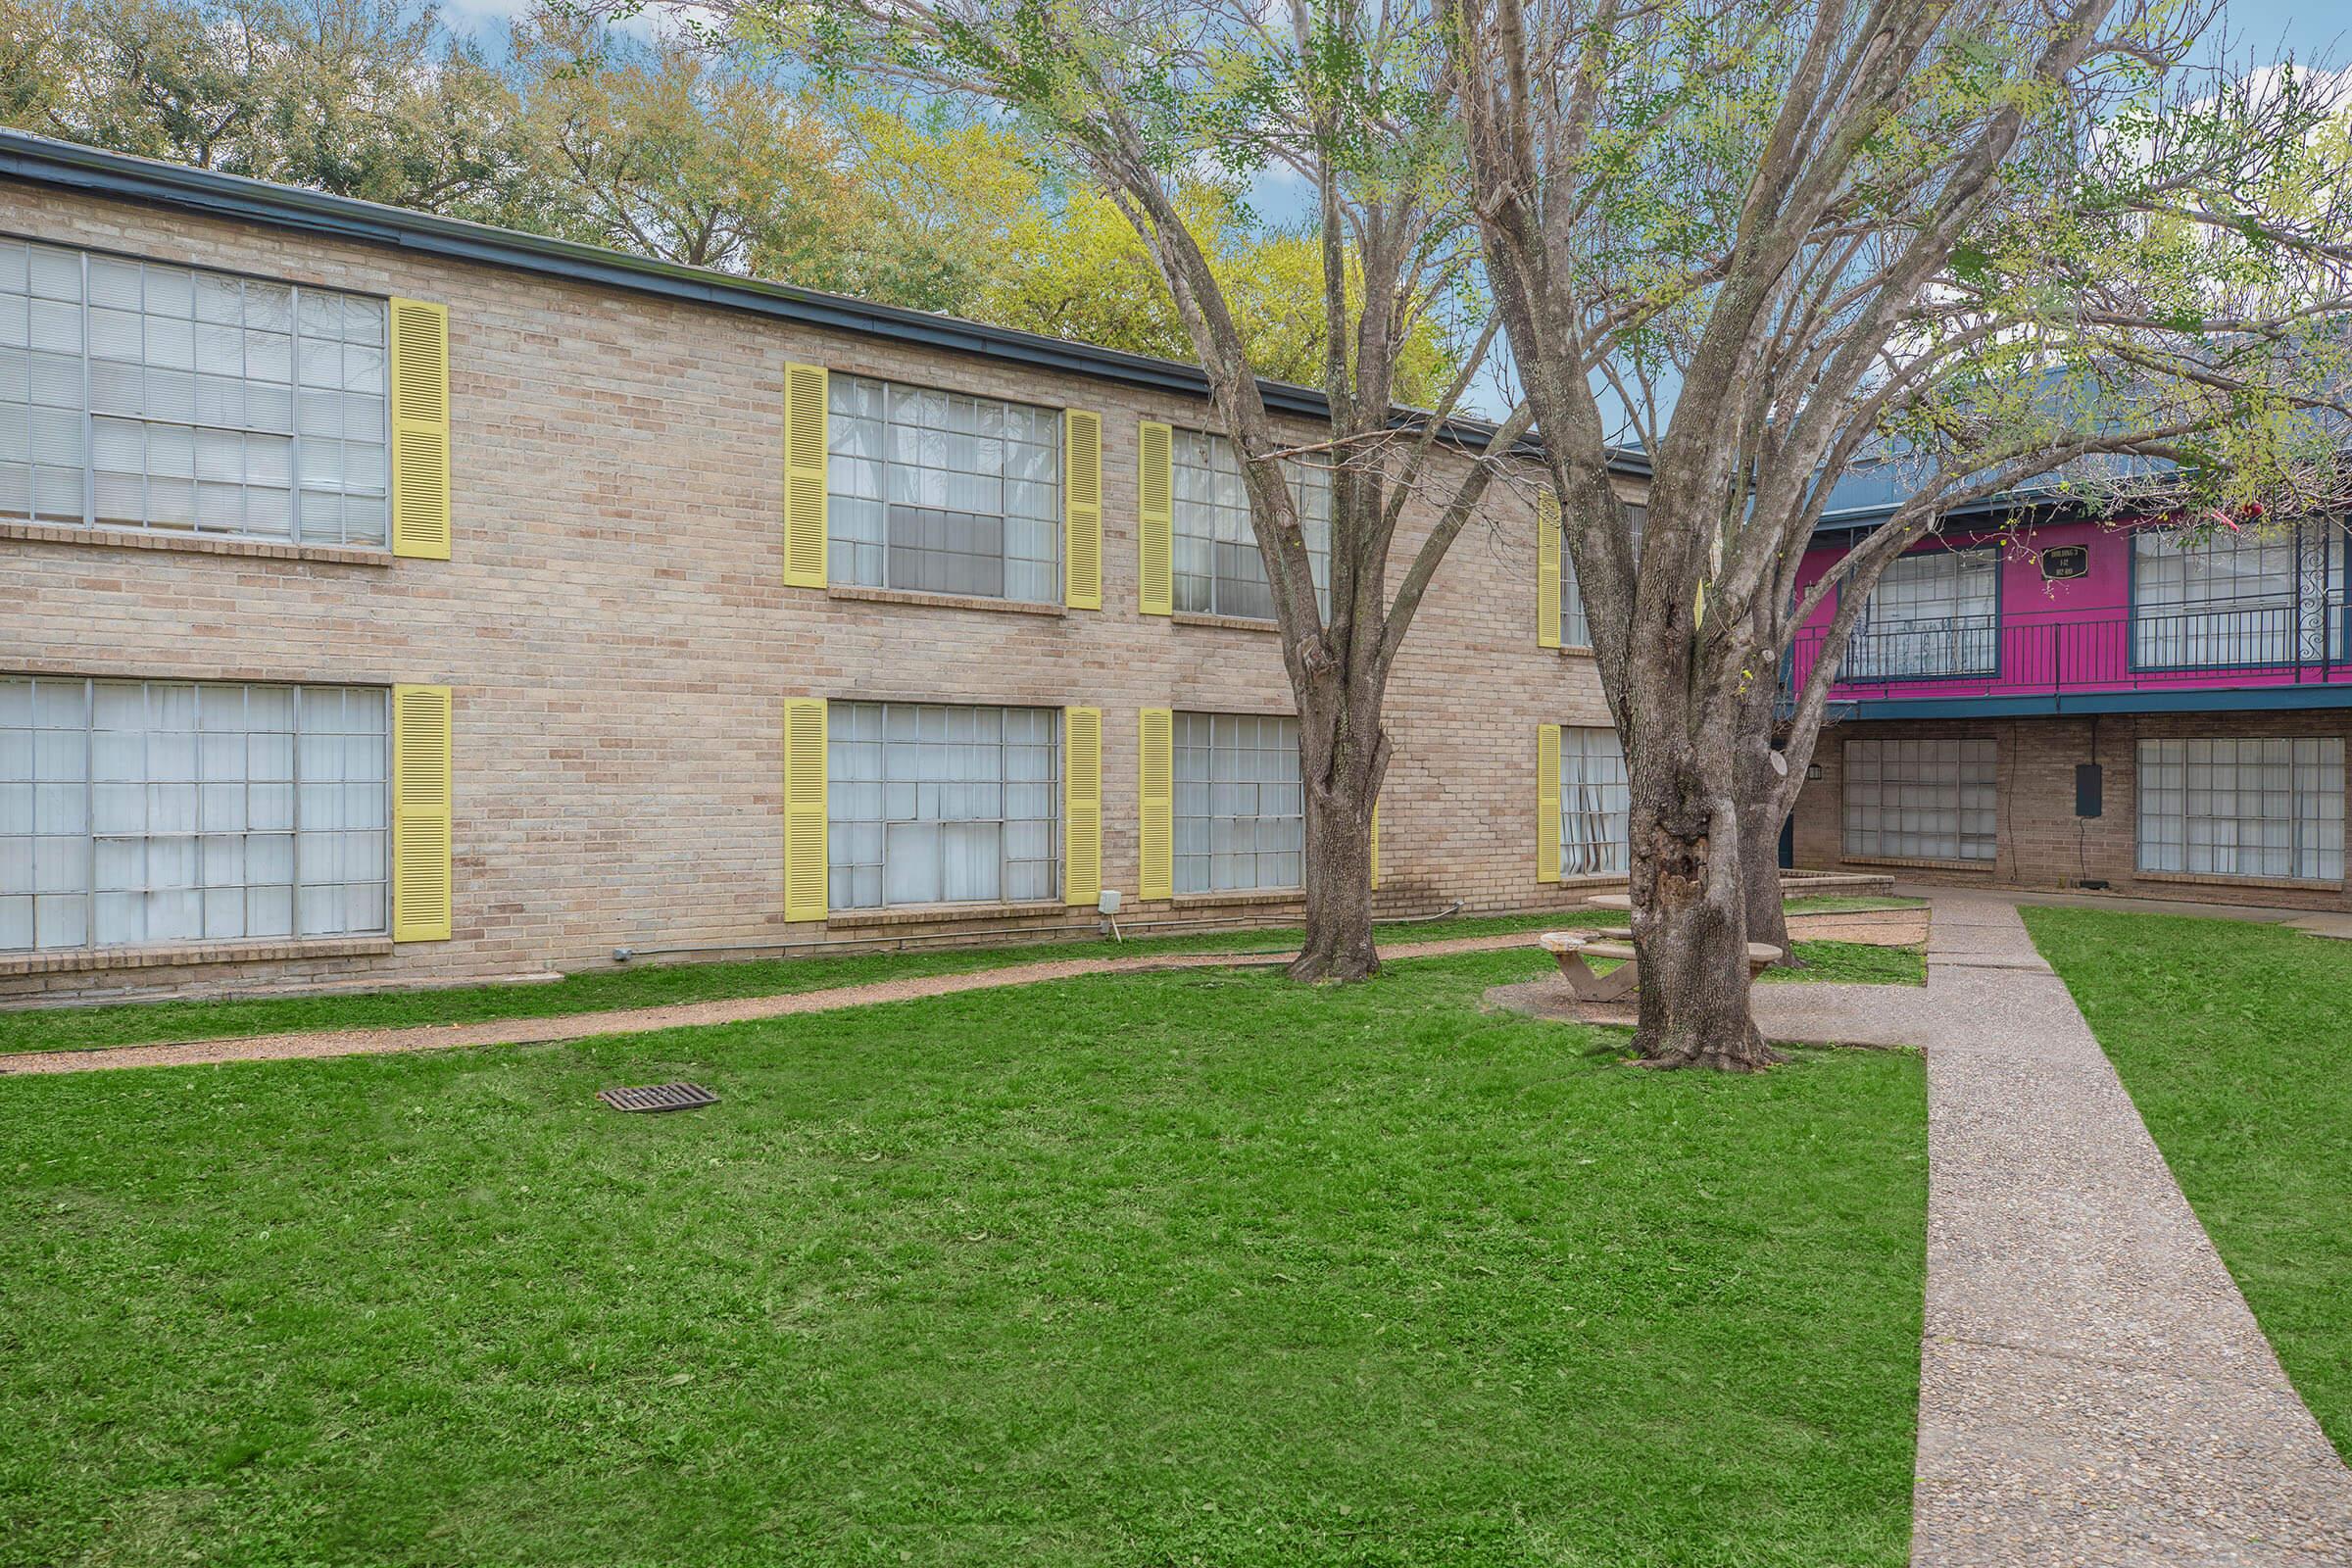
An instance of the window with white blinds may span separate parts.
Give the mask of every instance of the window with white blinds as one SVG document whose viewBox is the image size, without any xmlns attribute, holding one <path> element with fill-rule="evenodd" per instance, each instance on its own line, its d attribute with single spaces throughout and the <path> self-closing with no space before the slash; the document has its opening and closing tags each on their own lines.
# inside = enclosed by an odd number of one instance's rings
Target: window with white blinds
<svg viewBox="0 0 2352 1568">
<path fill-rule="evenodd" d="M 1563 648 L 1587 649 L 1592 647 L 1591 624 L 1584 605 L 1573 560 L 1563 538 L 1560 558 L 1562 579 L 1560 608 L 1561 623 L 1560 640 Z M 1646 517 L 1646 506 L 1628 503 L 1625 508 L 1631 543 L 1637 564 L 1640 558 Z"/>
<path fill-rule="evenodd" d="M 1562 726 L 1560 760 L 1560 872 L 1565 876 L 1622 873 L 1628 869 L 1630 794 L 1626 764 L 1620 741 L 1613 728 Z"/>
<path fill-rule="evenodd" d="M 1060 895 L 1060 712 L 1048 709 L 834 702 L 827 709 L 828 868 L 831 906 L 838 909 L 964 902 L 1044 901 Z"/>
<path fill-rule="evenodd" d="M 1295 717 L 1178 712 L 1173 715 L 1174 774 L 1174 890 L 1178 894 L 1295 888 L 1303 886 L 1303 795 L 1300 782 L 1298 725 Z"/>
<path fill-rule="evenodd" d="M 250 939 L 384 933 L 387 929 L 389 694 L 384 689 L 120 681 L 0 675 L 0 951 L 43 951 Z"/>
<path fill-rule="evenodd" d="M 1853 858 L 1987 861 L 1995 858 L 1997 837 L 1997 746 L 1992 739 L 1882 739 L 1854 737 L 1843 748 L 1843 831 L 1845 855 Z"/>
<path fill-rule="evenodd" d="M 1172 535 L 1173 608 L 1176 612 L 1273 620 L 1276 608 L 1255 535 L 1240 461 L 1230 441 L 1221 435 L 1179 429 L 1172 433 L 1173 498 Z M 1312 463 L 1286 462 L 1284 467 L 1298 515 L 1318 603 L 1325 615 L 1329 613 L 1331 493 L 1329 470 Z"/>
<path fill-rule="evenodd" d="M 2331 604 L 2338 629 L 2343 593 L 2342 539 L 2333 524 L 2315 519 L 2300 526 L 2250 532 L 2217 530 L 2201 538 L 2164 529 L 2142 529 L 2132 536 L 2133 660 L 2141 668 L 2201 668 L 2293 662 L 2299 656 L 2315 662 L 2329 652 Z"/>
<path fill-rule="evenodd" d="M 1061 602 L 1063 411 L 915 387 L 837 372 L 829 375 L 827 554 L 832 580 L 845 584 L 1046 603 Z"/>
<path fill-rule="evenodd" d="M 331 546 L 383 547 L 388 514 L 386 315 L 385 300 L 43 244 L 0 239 L 0 515 L 50 523 L 199 533 Z"/>
<path fill-rule="evenodd" d="M 2137 747 L 2138 868 L 2143 871 L 2338 881 L 2344 876 L 2345 745 L 2340 738 L 2142 740 Z"/>
<path fill-rule="evenodd" d="M 1888 564 L 1852 632 L 1841 673 L 1845 679 L 1897 679 L 1995 673 L 1998 665 L 1998 556 L 1992 549 L 1932 549 L 1905 555 Z"/>
</svg>

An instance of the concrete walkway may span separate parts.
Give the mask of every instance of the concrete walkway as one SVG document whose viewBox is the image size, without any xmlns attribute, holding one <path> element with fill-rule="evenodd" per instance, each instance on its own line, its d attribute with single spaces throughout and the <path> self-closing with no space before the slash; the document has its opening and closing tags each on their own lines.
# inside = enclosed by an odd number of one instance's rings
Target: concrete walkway
<svg viewBox="0 0 2352 1568">
<path fill-rule="evenodd" d="M 1812 985 L 1758 988 L 1757 1006 L 1773 1036 L 1925 1046 L 1930 1081 L 1931 1199 L 1913 1561 L 1916 1568 L 2038 1568 L 2042 1565 L 2352 1565 L 2352 1477 L 2297 1396 L 2069 994 L 2033 947 L 2012 903 L 1982 894 L 1936 893 L 1925 989 Z"/>
</svg>

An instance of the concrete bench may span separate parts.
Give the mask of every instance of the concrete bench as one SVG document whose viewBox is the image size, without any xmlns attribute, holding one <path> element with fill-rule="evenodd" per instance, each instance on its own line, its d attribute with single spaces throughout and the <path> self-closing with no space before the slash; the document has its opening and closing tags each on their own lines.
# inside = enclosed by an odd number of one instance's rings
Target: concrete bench
<svg viewBox="0 0 2352 1568">
<path fill-rule="evenodd" d="M 1540 943 L 1553 957 L 1576 999 L 1582 1002 L 1621 1002 L 1635 995 L 1640 982 L 1638 953 L 1627 930 L 1547 932 L 1540 935 Z M 1748 943 L 1747 956 L 1750 982 L 1783 957 L 1783 950 L 1770 944 Z M 1617 967 L 1604 975 L 1592 971 L 1588 959 L 1618 959 Z"/>
</svg>

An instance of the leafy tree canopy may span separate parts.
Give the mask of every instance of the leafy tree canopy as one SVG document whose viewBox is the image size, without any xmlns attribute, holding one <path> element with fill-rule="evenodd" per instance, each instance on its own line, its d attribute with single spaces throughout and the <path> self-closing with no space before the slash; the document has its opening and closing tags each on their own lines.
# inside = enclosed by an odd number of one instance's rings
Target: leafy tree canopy
<svg viewBox="0 0 2352 1568">
<path fill-rule="evenodd" d="M 435 7 L 403 0 L 0 0 L 0 123 L 90 145 L 618 248 L 624 251 L 1146 354 L 1190 359 L 1192 348 L 1159 272 L 1124 219 L 1101 194 L 1043 163 L 1015 126 L 808 80 L 705 32 L 670 24 L 651 37 L 603 24 L 569 6 L 542 6 L 514 24 L 495 51 L 449 31 Z M 1183 188 L 1264 374 L 1313 382 L 1324 356 L 1318 253 L 1310 233 L 1267 222 L 1243 200 L 1240 183 L 1208 170 Z M 1400 391 L 1407 402 L 1436 399 L 1454 366 L 1442 332 L 1424 323 L 1404 355 Z"/>
</svg>

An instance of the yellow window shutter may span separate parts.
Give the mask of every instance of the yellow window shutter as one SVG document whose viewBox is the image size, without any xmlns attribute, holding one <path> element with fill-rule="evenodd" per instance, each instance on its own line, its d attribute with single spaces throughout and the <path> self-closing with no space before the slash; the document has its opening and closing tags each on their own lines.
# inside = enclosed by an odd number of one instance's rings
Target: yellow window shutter
<svg viewBox="0 0 2352 1568">
<path fill-rule="evenodd" d="M 448 941 L 452 934 L 452 688 L 435 685 L 396 685 L 393 689 L 393 773 L 392 935 L 395 942 Z"/>
<path fill-rule="evenodd" d="M 788 585 L 822 588 L 827 582 L 827 536 L 828 371 L 822 367 L 794 363 L 785 367 L 785 580 Z"/>
<path fill-rule="evenodd" d="M 1555 883 L 1560 880 L 1561 792 L 1561 726 L 1554 724 L 1539 725 L 1538 775 L 1537 873 L 1539 882 Z"/>
<path fill-rule="evenodd" d="M 1547 488 L 1539 494 L 1537 509 L 1538 626 L 1540 647 L 1556 649 L 1562 646 L 1561 635 L 1563 574 L 1562 565 L 1563 541 L 1560 514 L 1556 499 Z"/>
<path fill-rule="evenodd" d="M 1173 784 L 1172 710 L 1147 709 L 1141 711 L 1139 783 L 1140 805 L 1140 898 L 1164 899 L 1172 897 L 1172 821 Z"/>
<path fill-rule="evenodd" d="M 1064 777 L 1065 901 L 1069 906 L 1096 906 L 1102 890 L 1101 871 L 1102 808 L 1101 803 L 1101 710 L 1088 708 L 1065 709 Z"/>
<path fill-rule="evenodd" d="M 1140 610 L 1143 614 L 1167 615 L 1172 614 L 1172 430 L 1168 424 L 1146 420 L 1139 425 L 1139 496 Z"/>
<path fill-rule="evenodd" d="M 1072 609 L 1101 610 L 1102 603 L 1102 423 L 1100 414 L 1071 409 L 1065 411 L 1065 605 Z"/>
<path fill-rule="evenodd" d="M 827 787 L 827 707 L 821 699 L 787 700 L 784 720 L 785 805 L 785 917 L 791 921 L 823 919 L 828 913 Z"/>
<path fill-rule="evenodd" d="M 1380 806 L 1376 798 L 1372 810 L 1370 822 L 1370 885 L 1376 891 L 1381 883 L 1380 835 Z"/>
<path fill-rule="evenodd" d="M 448 325 L 446 306 L 396 297 L 390 303 L 391 545 L 395 557 L 449 561 L 452 551 Z"/>
</svg>

